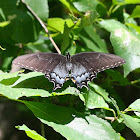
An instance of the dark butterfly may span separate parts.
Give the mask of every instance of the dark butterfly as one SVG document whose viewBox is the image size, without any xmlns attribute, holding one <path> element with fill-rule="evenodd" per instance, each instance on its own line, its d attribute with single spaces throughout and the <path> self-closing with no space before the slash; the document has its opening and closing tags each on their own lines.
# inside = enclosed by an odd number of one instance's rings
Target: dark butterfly
<svg viewBox="0 0 140 140">
<path fill-rule="evenodd" d="M 64 83 L 65 82 L 71 78 L 71 79 L 77 86 L 78 87 L 82 88 L 84 86 L 88 87 L 87 82 L 92 80 L 96 77 L 98 72 L 103 71 L 107 69 L 117 67 L 125 63 L 125 60 L 118 56 L 111 54 L 95 52 L 85 52 L 76 54 L 72 56 L 71 57 L 69 53 L 65 56 L 56 53 L 52 53 L 40 52 L 41 53 L 28 54 L 20 56 L 13 60 L 13 64 L 19 65 L 20 67 L 28 69 L 39 72 L 45 73 L 45 77 L 47 77 L 50 81 L 54 83 L 54 90 L 55 90 L 62 87 Z"/>
</svg>

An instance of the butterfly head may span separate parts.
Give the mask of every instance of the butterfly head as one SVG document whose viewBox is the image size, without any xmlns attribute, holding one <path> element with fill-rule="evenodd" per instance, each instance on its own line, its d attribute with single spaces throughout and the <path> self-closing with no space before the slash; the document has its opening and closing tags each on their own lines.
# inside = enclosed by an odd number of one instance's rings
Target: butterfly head
<svg viewBox="0 0 140 140">
<path fill-rule="evenodd" d="M 66 59 L 67 61 L 71 61 L 71 56 L 69 52 L 67 52 L 66 55 Z"/>
</svg>

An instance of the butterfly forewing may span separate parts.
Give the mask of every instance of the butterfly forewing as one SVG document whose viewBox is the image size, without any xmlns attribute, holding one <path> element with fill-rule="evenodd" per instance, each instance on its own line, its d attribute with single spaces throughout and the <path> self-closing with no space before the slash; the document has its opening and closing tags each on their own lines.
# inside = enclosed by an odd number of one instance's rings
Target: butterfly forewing
<svg viewBox="0 0 140 140">
<path fill-rule="evenodd" d="M 107 69 L 119 66 L 125 63 L 125 60 L 122 58 L 118 56 L 111 54 L 106 53 L 90 52 L 86 52 L 84 53 L 80 53 L 73 56 L 72 59 L 77 62 L 81 63 L 81 65 L 82 65 L 89 71 L 91 71 L 97 73 L 106 69 Z"/>
<path fill-rule="evenodd" d="M 19 65 L 20 67 L 25 68 L 36 71 L 41 72 L 46 74 L 53 70 L 56 65 L 60 63 L 60 60 L 66 58 L 63 56 L 58 54 L 52 53 L 36 53 L 34 54 L 28 54 L 17 57 L 13 62 L 13 64 Z"/>
</svg>

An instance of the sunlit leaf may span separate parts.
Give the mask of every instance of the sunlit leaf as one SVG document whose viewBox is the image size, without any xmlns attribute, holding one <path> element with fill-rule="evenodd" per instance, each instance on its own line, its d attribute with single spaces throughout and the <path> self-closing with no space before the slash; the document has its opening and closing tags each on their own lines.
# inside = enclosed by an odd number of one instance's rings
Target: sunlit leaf
<svg viewBox="0 0 140 140">
<path fill-rule="evenodd" d="M 108 98 L 109 93 L 104 90 L 104 89 L 97 85 L 93 83 L 89 83 L 90 87 L 91 88 L 92 88 L 99 94 L 108 102 L 110 102 L 111 101 L 109 97 Z"/>
<path fill-rule="evenodd" d="M 54 130 L 58 132 L 63 136 L 68 139 L 77 140 L 77 139 L 84 140 L 103 139 L 114 139 L 118 140 L 121 138 L 120 137 L 112 128 L 110 124 L 106 121 L 93 115 L 85 116 L 78 115 L 74 109 L 66 107 L 64 107 L 52 104 L 35 102 L 27 101 L 20 101 L 23 102 L 34 114 L 34 115 L 44 123 L 52 127 L 53 127 Z"/>
<path fill-rule="evenodd" d="M 9 23 L 10 25 L 10 21 L 3 21 L 5 22 L 0 22 L 0 27 L 4 27 L 8 25 Z"/>
<path fill-rule="evenodd" d="M 36 0 L 32 1 L 33 0 L 25 0 L 25 3 L 31 7 L 31 8 L 37 15 L 38 16 L 43 20 L 46 20 L 48 18 L 49 14 L 48 0 L 39 0 L 41 1 Z"/>
<path fill-rule="evenodd" d="M 73 3 L 74 6 L 78 11 L 83 12 L 92 11 L 90 10 L 95 11 L 97 11 L 101 16 L 106 15 L 107 10 L 104 4 L 101 2 L 97 0 L 80 0 L 78 1 L 74 0 Z"/>
<path fill-rule="evenodd" d="M 113 104 L 116 108 L 120 115 L 124 120 L 124 122 L 128 128 L 129 126 L 130 130 L 131 128 L 132 130 L 137 136 L 138 137 L 140 137 L 140 119 L 138 118 L 133 118 L 132 116 L 122 113 L 119 109 L 119 108 L 116 103 L 114 99 L 111 99 Z"/>
<path fill-rule="evenodd" d="M 137 4 L 136 8 L 135 8 L 130 16 L 132 18 L 139 18 L 140 16 L 140 6 L 138 5 Z"/>
<path fill-rule="evenodd" d="M 64 29 L 65 21 L 66 23 L 67 24 L 69 28 L 73 26 L 74 24 L 72 20 L 71 19 L 67 19 L 65 20 L 61 18 L 49 18 L 47 21 L 48 29 L 54 32 L 58 32 L 63 33 Z"/>
<path fill-rule="evenodd" d="M 139 37 L 130 31 L 129 30 L 126 26 L 119 22 L 115 20 L 102 20 L 99 24 L 104 28 L 110 32 L 111 32 L 111 34 L 110 39 L 114 49 L 115 53 L 116 54 L 122 57 L 126 62 L 126 64 L 124 64 L 124 76 L 126 76 L 132 71 L 140 67 L 140 53 L 139 55 L 140 49 L 140 41 Z"/>
<path fill-rule="evenodd" d="M 17 126 L 15 127 L 19 130 L 25 131 L 25 133 L 26 133 L 28 137 L 32 138 L 34 140 L 47 140 L 35 131 L 30 129 L 25 125 L 24 124 L 21 126 Z"/>
<path fill-rule="evenodd" d="M 140 35 L 140 26 L 136 26 L 136 25 L 129 23 L 127 23 L 125 24 L 135 29 L 137 33 L 138 32 Z"/>
<path fill-rule="evenodd" d="M 109 108 L 108 104 L 106 103 L 102 96 L 101 96 L 95 92 L 91 90 L 89 90 L 89 92 L 85 94 L 79 94 L 79 97 L 83 100 L 86 107 L 90 109 L 99 108 Z"/>
<path fill-rule="evenodd" d="M 122 5 L 131 4 L 139 4 L 140 2 L 139 0 L 112 0 L 114 5 L 118 4 Z"/>
<path fill-rule="evenodd" d="M 49 93 L 49 92 L 42 89 L 36 89 L 22 88 L 12 88 L 8 86 L 2 85 L 4 84 L 0 84 L 0 94 L 10 99 L 16 100 L 21 97 L 25 96 L 26 97 L 36 96 L 47 97 L 52 95 Z"/>
<path fill-rule="evenodd" d="M 140 112 L 140 99 L 137 99 L 137 100 L 133 102 L 133 103 L 128 106 L 135 111 L 136 111 Z"/>
<path fill-rule="evenodd" d="M 86 46 L 88 48 L 92 51 L 99 52 L 105 52 L 103 53 L 107 52 L 106 53 L 108 52 L 106 45 L 106 44 L 103 39 L 101 39 L 99 35 L 97 33 L 92 25 L 85 27 L 84 28 L 80 33 L 80 35 L 79 35 L 82 41 Z"/>
</svg>

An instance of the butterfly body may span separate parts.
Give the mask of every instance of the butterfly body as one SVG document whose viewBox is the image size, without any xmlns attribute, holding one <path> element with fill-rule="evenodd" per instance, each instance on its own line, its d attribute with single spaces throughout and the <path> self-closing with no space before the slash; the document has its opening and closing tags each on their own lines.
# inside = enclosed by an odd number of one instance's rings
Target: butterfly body
<svg viewBox="0 0 140 140">
<path fill-rule="evenodd" d="M 54 83 L 54 90 L 58 89 L 56 88 L 61 88 L 66 81 L 70 79 L 79 87 L 81 88 L 84 86 L 88 87 L 87 83 L 88 81 L 92 81 L 96 77 L 98 72 L 103 71 L 106 69 L 113 68 L 121 65 L 125 63 L 125 60 L 118 56 L 112 54 L 93 52 L 89 52 L 79 53 L 72 56 L 71 57 L 69 53 L 65 56 L 59 54 L 53 53 L 49 53 L 39 52 L 41 53 L 29 54 L 17 57 L 14 61 L 13 59 L 13 64 L 19 65 L 20 67 L 40 72 L 45 73 L 45 77 L 49 79 L 50 81 Z"/>
</svg>

